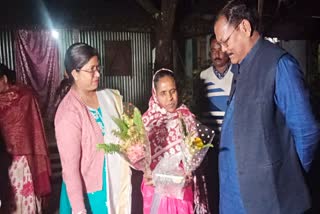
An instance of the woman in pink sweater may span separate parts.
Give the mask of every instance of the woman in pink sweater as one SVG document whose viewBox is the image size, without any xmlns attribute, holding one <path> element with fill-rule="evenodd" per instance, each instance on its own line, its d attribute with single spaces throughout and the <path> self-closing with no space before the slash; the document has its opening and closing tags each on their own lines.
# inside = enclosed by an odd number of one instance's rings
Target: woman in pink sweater
<svg viewBox="0 0 320 214">
<path fill-rule="evenodd" d="M 60 206 L 60 213 L 109 213 L 131 213 L 131 171 L 128 164 L 118 154 L 106 155 L 97 149 L 95 145 L 105 142 L 118 142 L 118 139 L 110 133 L 116 126 L 111 118 L 114 117 L 119 117 L 122 112 L 122 98 L 118 91 L 110 89 L 106 89 L 101 91 L 97 91 L 101 69 L 99 62 L 99 56 L 97 50 L 87 44 L 81 43 L 75 43 L 67 50 L 65 58 L 65 66 L 70 82 L 70 88 L 60 103 L 55 116 L 55 128 L 57 143 L 61 160 L 63 182 L 61 191 Z"/>
</svg>

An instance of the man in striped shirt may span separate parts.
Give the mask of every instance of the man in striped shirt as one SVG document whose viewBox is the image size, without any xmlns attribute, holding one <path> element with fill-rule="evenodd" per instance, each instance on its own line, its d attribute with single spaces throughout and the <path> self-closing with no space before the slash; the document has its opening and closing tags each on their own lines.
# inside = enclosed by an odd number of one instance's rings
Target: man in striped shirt
<svg viewBox="0 0 320 214">
<path fill-rule="evenodd" d="M 201 115 L 200 117 L 202 122 L 215 130 L 216 134 L 220 133 L 224 115 L 227 107 L 227 103 L 231 87 L 233 75 L 231 71 L 231 66 L 229 58 L 226 53 L 222 52 L 220 44 L 216 40 L 215 36 L 213 34 L 210 39 L 210 55 L 212 64 L 209 68 L 205 70 L 200 73 L 200 78 L 204 86 L 204 96 L 201 109 Z"/>
</svg>

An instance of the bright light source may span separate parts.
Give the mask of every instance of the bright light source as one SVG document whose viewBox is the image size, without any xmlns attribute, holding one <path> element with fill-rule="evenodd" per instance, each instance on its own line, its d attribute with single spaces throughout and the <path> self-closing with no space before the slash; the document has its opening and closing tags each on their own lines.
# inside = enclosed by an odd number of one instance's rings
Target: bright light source
<svg viewBox="0 0 320 214">
<path fill-rule="evenodd" d="M 55 30 L 51 30 L 52 37 L 56 39 L 60 38 L 59 37 L 59 32 Z"/>
</svg>

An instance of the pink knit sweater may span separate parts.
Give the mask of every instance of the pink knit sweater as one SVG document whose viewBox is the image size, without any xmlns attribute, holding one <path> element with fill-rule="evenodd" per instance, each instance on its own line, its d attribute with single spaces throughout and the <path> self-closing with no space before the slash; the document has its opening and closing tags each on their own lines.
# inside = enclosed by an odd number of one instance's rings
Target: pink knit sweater
<svg viewBox="0 0 320 214">
<path fill-rule="evenodd" d="M 62 175 L 63 179 L 66 184 L 68 196 L 70 201 L 73 213 L 76 213 L 85 209 L 83 193 L 94 192 L 102 189 L 102 172 L 104 156 L 103 152 L 97 150 L 96 144 L 103 143 L 103 138 L 101 130 L 93 117 L 82 102 L 75 91 L 72 88 L 63 99 L 58 108 L 55 118 L 55 131 L 62 167 Z"/>
</svg>

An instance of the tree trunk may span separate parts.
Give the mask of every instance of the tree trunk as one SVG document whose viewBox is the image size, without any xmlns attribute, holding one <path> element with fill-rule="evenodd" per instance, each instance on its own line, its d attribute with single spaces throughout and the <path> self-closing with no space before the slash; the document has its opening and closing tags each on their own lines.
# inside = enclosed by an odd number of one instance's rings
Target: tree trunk
<svg viewBox="0 0 320 214">
<path fill-rule="evenodd" d="M 162 0 L 161 3 L 161 13 L 159 14 L 158 21 L 157 21 L 155 33 L 156 33 L 156 53 L 155 66 L 155 70 L 157 70 L 161 68 L 165 68 L 172 69 L 173 67 L 172 43 L 173 39 L 173 31 L 175 19 L 175 14 L 178 0 Z"/>
</svg>

